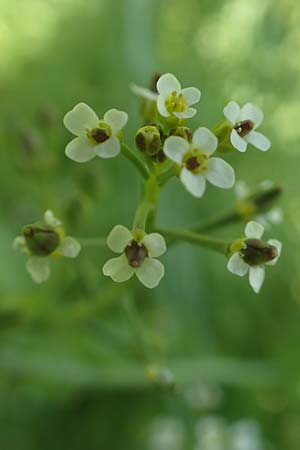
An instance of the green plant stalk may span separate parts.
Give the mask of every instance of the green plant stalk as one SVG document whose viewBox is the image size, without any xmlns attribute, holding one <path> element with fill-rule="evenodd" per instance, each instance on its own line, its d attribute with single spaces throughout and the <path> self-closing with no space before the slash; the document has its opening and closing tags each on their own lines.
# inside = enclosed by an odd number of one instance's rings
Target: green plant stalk
<svg viewBox="0 0 300 450">
<path fill-rule="evenodd" d="M 126 144 L 122 143 L 121 146 L 121 151 L 124 157 L 126 157 L 138 170 L 143 178 L 146 180 L 150 177 L 150 173 L 148 169 L 140 159 Z"/>
<path fill-rule="evenodd" d="M 133 225 L 133 229 L 147 230 L 151 230 L 154 228 L 157 206 L 158 199 L 159 195 L 159 187 L 155 175 L 151 175 L 146 181 L 144 185 L 144 195 L 143 199 L 141 203 L 138 207 L 134 218 Z"/>
<path fill-rule="evenodd" d="M 168 238 L 171 238 L 177 241 L 184 241 L 199 245 L 199 246 L 211 249 L 227 256 L 230 243 L 225 241 L 216 239 L 188 230 L 183 229 L 163 228 L 156 228 L 156 231 Z"/>
</svg>

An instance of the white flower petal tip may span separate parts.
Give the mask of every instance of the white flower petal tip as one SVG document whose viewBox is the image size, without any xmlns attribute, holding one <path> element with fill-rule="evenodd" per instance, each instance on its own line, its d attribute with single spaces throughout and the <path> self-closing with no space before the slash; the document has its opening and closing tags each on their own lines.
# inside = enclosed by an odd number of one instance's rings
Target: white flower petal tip
<svg viewBox="0 0 300 450">
<path fill-rule="evenodd" d="M 65 153 L 68 158 L 76 162 L 81 163 L 87 162 L 94 158 L 96 155 L 94 148 L 90 142 L 84 137 L 78 137 L 69 142 L 67 146 L 66 145 Z"/>
<path fill-rule="evenodd" d="M 254 291 L 257 295 L 260 291 L 265 278 L 265 270 L 264 266 L 251 266 L 249 269 L 249 281 L 250 285 Z"/>
<path fill-rule="evenodd" d="M 166 246 L 165 240 L 161 234 L 157 233 L 153 233 L 146 235 L 141 242 L 147 249 L 151 258 L 156 257 L 158 257 L 162 255 L 166 252 L 167 247 Z"/>
<path fill-rule="evenodd" d="M 12 247 L 15 250 L 19 250 L 24 251 L 26 247 L 26 241 L 24 237 L 22 236 L 18 236 L 13 240 Z"/>
<path fill-rule="evenodd" d="M 60 247 L 59 248 L 59 252 L 62 256 L 70 258 L 76 258 L 79 254 L 81 250 L 81 246 L 79 242 L 75 239 L 71 237 L 68 236 L 64 238 L 62 243 Z"/>
<path fill-rule="evenodd" d="M 232 273 L 242 277 L 243 276 L 247 273 L 249 268 L 248 264 L 245 263 L 241 257 L 238 252 L 235 252 L 230 258 L 227 265 L 228 270 Z"/>
<path fill-rule="evenodd" d="M 275 239 L 269 239 L 267 243 L 275 247 L 277 251 L 277 257 L 270 261 L 266 263 L 266 265 L 273 266 L 277 263 L 280 256 L 281 256 L 282 250 L 282 243 L 279 241 Z"/>
<path fill-rule="evenodd" d="M 149 89 L 145 88 L 135 84 L 136 83 L 131 83 L 130 86 L 130 90 L 136 95 L 150 101 L 156 101 L 158 96 L 158 94 L 154 92 Z"/>
<path fill-rule="evenodd" d="M 74 108 L 65 115 L 63 121 L 66 128 L 73 134 L 77 136 L 84 135 L 88 129 L 91 129 L 97 127 L 99 120 L 98 116 L 93 110 L 93 109 L 86 104 L 82 102 L 74 106 Z"/>
<path fill-rule="evenodd" d="M 190 194 L 191 193 L 194 197 L 198 198 L 201 198 L 204 194 L 206 188 L 206 184 L 205 177 L 201 174 L 195 174 L 188 170 L 184 167 L 181 171 L 180 175 L 180 179 L 183 184 Z"/>
<path fill-rule="evenodd" d="M 124 282 L 130 279 L 133 275 L 135 271 L 134 268 L 129 265 L 125 254 L 122 255 L 116 258 L 112 258 L 105 263 L 102 270 L 104 275 L 111 277 L 112 280 L 116 282 Z"/>
<path fill-rule="evenodd" d="M 223 111 L 225 118 L 233 125 L 235 125 L 237 122 L 241 111 L 239 106 L 236 102 L 232 101 L 230 101 L 226 106 Z"/>
<path fill-rule="evenodd" d="M 200 127 L 194 132 L 192 142 L 194 148 L 201 150 L 207 154 L 209 155 L 213 154 L 216 150 L 218 145 L 218 140 L 216 136 L 208 129 L 204 127 Z"/>
<path fill-rule="evenodd" d="M 158 93 L 157 102 L 157 109 L 161 116 L 166 117 L 173 115 L 179 119 L 183 119 L 192 118 L 196 113 L 196 109 L 189 107 L 200 100 L 201 93 L 197 88 L 191 87 L 182 89 L 180 84 L 176 77 L 173 74 L 167 73 L 162 75 L 157 82 L 157 89 Z"/>
<path fill-rule="evenodd" d="M 254 131 L 253 131 L 248 134 L 250 135 L 245 136 L 245 140 L 249 143 L 251 144 L 258 149 L 264 152 L 270 149 L 271 145 L 271 142 L 261 133 Z"/>
<path fill-rule="evenodd" d="M 226 189 L 232 188 L 235 182 L 235 174 L 234 170 L 227 162 L 220 158 L 210 158 L 207 165 L 207 171 L 205 174 L 205 178 L 212 184 L 216 186 L 221 188 Z"/>
<path fill-rule="evenodd" d="M 126 124 L 128 120 L 128 115 L 126 112 L 118 110 L 114 108 L 106 112 L 104 116 L 104 120 L 111 128 L 113 135 L 117 134 Z"/>
<path fill-rule="evenodd" d="M 150 289 L 157 287 L 163 277 L 165 272 L 164 265 L 159 261 L 155 259 L 150 258 L 146 258 L 142 265 L 136 271 L 136 275 L 140 282 L 146 287 Z"/>
<path fill-rule="evenodd" d="M 256 239 L 260 239 L 262 236 L 264 232 L 264 228 L 262 224 L 259 223 L 254 221 L 249 221 L 251 222 L 248 222 L 245 228 L 245 234 L 247 238 Z"/>
<path fill-rule="evenodd" d="M 58 227 L 62 225 L 62 222 L 54 216 L 54 213 L 50 210 L 46 210 L 46 211 L 44 214 L 44 220 L 46 224 L 52 227 Z"/>
<path fill-rule="evenodd" d="M 42 283 L 48 280 L 48 279 L 50 275 L 50 269 L 49 262 L 47 257 L 31 256 L 27 259 L 26 268 L 30 275 L 33 281 L 38 284 Z"/>
<path fill-rule="evenodd" d="M 121 225 L 116 225 L 109 234 L 107 240 L 107 244 L 108 246 L 113 252 L 118 253 L 122 253 L 126 247 L 130 242 L 133 238 L 132 234 L 125 226 Z"/>
<path fill-rule="evenodd" d="M 189 144 L 184 138 L 177 136 L 171 136 L 166 139 L 163 150 L 167 157 L 176 163 L 181 164 L 184 156 L 186 152 L 187 152 L 189 148 Z"/>
<path fill-rule="evenodd" d="M 239 135 L 235 129 L 234 128 L 231 132 L 230 139 L 232 146 L 241 152 L 245 152 L 247 149 L 247 142 L 241 137 Z"/>
</svg>

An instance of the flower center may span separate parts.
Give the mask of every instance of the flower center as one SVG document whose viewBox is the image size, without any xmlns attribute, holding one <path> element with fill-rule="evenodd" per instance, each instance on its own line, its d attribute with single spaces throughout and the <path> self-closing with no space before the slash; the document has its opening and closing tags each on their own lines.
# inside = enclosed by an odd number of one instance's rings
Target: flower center
<svg viewBox="0 0 300 450">
<path fill-rule="evenodd" d="M 207 166 L 208 156 L 208 155 L 198 150 L 193 150 L 188 152 L 184 158 L 184 163 L 186 168 L 190 171 L 194 173 L 200 173 L 205 171 Z"/>
<path fill-rule="evenodd" d="M 98 127 L 90 130 L 87 132 L 87 136 L 91 143 L 95 145 L 102 143 L 108 140 L 111 136 L 111 127 L 103 121 L 100 121 Z"/>
<path fill-rule="evenodd" d="M 125 249 L 125 253 L 128 260 L 129 265 L 135 268 L 140 267 L 143 262 L 148 255 L 148 251 L 144 245 L 133 240 Z"/>
<path fill-rule="evenodd" d="M 278 253 L 276 247 L 266 243 L 258 239 L 247 239 L 245 242 L 246 245 L 244 249 L 241 250 L 241 255 L 244 261 L 251 266 L 258 265 L 271 261 L 277 257 Z"/>
<path fill-rule="evenodd" d="M 240 137 L 243 137 L 250 133 L 249 132 L 253 130 L 254 126 L 254 123 L 250 120 L 245 120 L 237 123 L 234 127 L 235 131 L 236 130 Z"/>
<path fill-rule="evenodd" d="M 173 91 L 167 98 L 165 102 L 165 104 L 166 108 L 169 113 L 178 112 L 185 112 L 188 106 L 182 94 L 177 94 L 177 92 Z"/>
<path fill-rule="evenodd" d="M 28 225 L 23 228 L 23 235 L 25 238 L 27 246 L 30 251 L 33 255 L 48 256 L 56 250 L 60 243 L 60 237 L 58 232 L 53 229 L 50 229 L 36 226 L 32 226 Z"/>
</svg>

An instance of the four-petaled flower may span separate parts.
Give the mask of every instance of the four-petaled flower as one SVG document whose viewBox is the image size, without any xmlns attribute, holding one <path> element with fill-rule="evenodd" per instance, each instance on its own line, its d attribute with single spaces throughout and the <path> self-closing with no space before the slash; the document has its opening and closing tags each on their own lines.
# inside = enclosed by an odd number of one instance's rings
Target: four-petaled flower
<svg viewBox="0 0 300 450">
<path fill-rule="evenodd" d="M 153 233 L 147 234 L 141 230 L 130 231 L 125 227 L 121 225 L 116 225 L 110 233 L 107 239 L 107 244 L 110 249 L 116 253 L 123 253 L 119 257 L 108 260 L 103 267 L 103 275 L 110 276 L 114 282 L 123 282 L 128 280 L 135 274 L 141 283 L 148 288 L 153 288 L 157 286 L 164 274 L 164 267 L 162 263 L 155 258 L 160 256 L 166 252 L 166 246 L 164 238 L 159 233 Z"/>
<path fill-rule="evenodd" d="M 255 131 L 263 121 L 263 112 L 256 106 L 250 103 L 245 104 L 242 108 L 235 102 L 231 100 L 224 109 L 224 115 L 231 124 L 232 126 L 232 130 L 230 136 L 231 145 L 241 152 L 245 152 L 247 148 L 248 143 L 262 151 L 267 151 L 271 145 L 270 141 L 261 133 Z"/>
<path fill-rule="evenodd" d="M 23 236 L 16 237 L 13 243 L 13 247 L 20 250 L 29 256 L 26 264 L 26 268 L 35 283 L 40 283 L 44 282 L 50 277 L 50 258 L 61 256 L 72 258 L 77 257 L 82 247 L 77 240 L 72 237 L 64 235 L 64 229 L 60 220 L 55 217 L 52 211 L 48 210 L 44 213 L 44 221 L 35 225 L 28 225 L 23 228 Z"/>
<path fill-rule="evenodd" d="M 81 163 L 89 161 L 97 155 L 102 158 L 111 158 L 117 156 L 120 152 L 121 145 L 119 138 L 120 132 L 127 122 L 128 116 L 126 112 L 115 109 L 111 109 L 105 113 L 103 119 L 100 121 L 97 115 L 86 103 L 79 103 L 70 111 L 64 116 L 64 124 L 70 132 L 77 136 L 66 147 L 65 152 L 68 157 L 73 160 Z"/>
<path fill-rule="evenodd" d="M 199 198 L 203 196 L 206 186 L 206 180 L 217 187 L 224 188 L 231 188 L 234 184 L 235 180 L 235 176 L 233 168 L 221 158 L 211 157 L 218 145 L 218 141 L 214 134 L 206 128 L 200 127 L 194 133 L 191 144 L 186 140 L 181 137 L 175 136 L 171 136 L 166 139 L 163 149 L 168 158 L 181 166 L 180 175 L 180 179 L 188 191 L 194 196 Z"/>
<path fill-rule="evenodd" d="M 275 265 L 281 253 L 282 246 L 281 242 L 275 239 L 269 239 L 266 243 L 260 240 L 264 232 L 264 227 L 260 224 L 251 220 L 246 226 L 245 231 L 246 238 L 234 242 L 232 245 L 232 255 L 229 260 L 227 266 L 229 271 L 239 276 L 245 276 L 249 270 L 249 282 L 255 293 L 259 293 L 265 278 L 265 265 L 271 266 Z"/>
<path fill-rule="evenodd" d="M 182 89 L 180 84 L 176 77 L 173 74 L 167 73 L 162 75 L 157 82 L 157 90 L 159 94 L 157 98 L 157 108 L 161 116 L 168 117 L 173 115 L 180 119 L 185 119 L 193 117 L 196 113 L 196 109 L 189 107 L 200 100 L 201 93 L 197 88 L 191 87 Z"/>
</svg>

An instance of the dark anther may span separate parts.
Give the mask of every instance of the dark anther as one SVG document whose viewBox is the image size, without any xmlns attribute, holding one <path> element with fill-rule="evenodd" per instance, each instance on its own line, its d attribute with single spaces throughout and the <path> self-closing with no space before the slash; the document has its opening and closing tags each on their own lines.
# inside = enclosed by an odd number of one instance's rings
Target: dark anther
<svg viewBox="0 0 300 450">
<path fill-rule="evenodd" d="M 98 143 L 102 143 L 109 139 L 110 136 L 106 133 L 106 131 L 96 128 L 91 131 L 91 136 L 95 142 L 96 141 Z"/>
<path fill-rule="evenodd" d="M 130 265 L 135 268 L 140 267 L 142 263 L 147 256 L 148 252 L 146 248 L 143 244 L 139 244 L 138 242 L 134 241 L 133 241 L 126 247 L 125 252 L 126 256 Z"/>
<path fill-rule="evenodd" d="M 241 121 L 236 124 L 234 128 L 241 137 L 242 137 L 246 136 L 249 132 L 253 130 L 254 126 L 254 123 L 250 120 L 244 120 L 246 121 Z"/>
<path fill-rule="evenodd" d="M 198 159 L 195 155 L 194 157 L 190 157 L 186 162 L 186 168 L 191 171 L 195 170 L 196 169 L 200 166 Z"/>
</svg>

